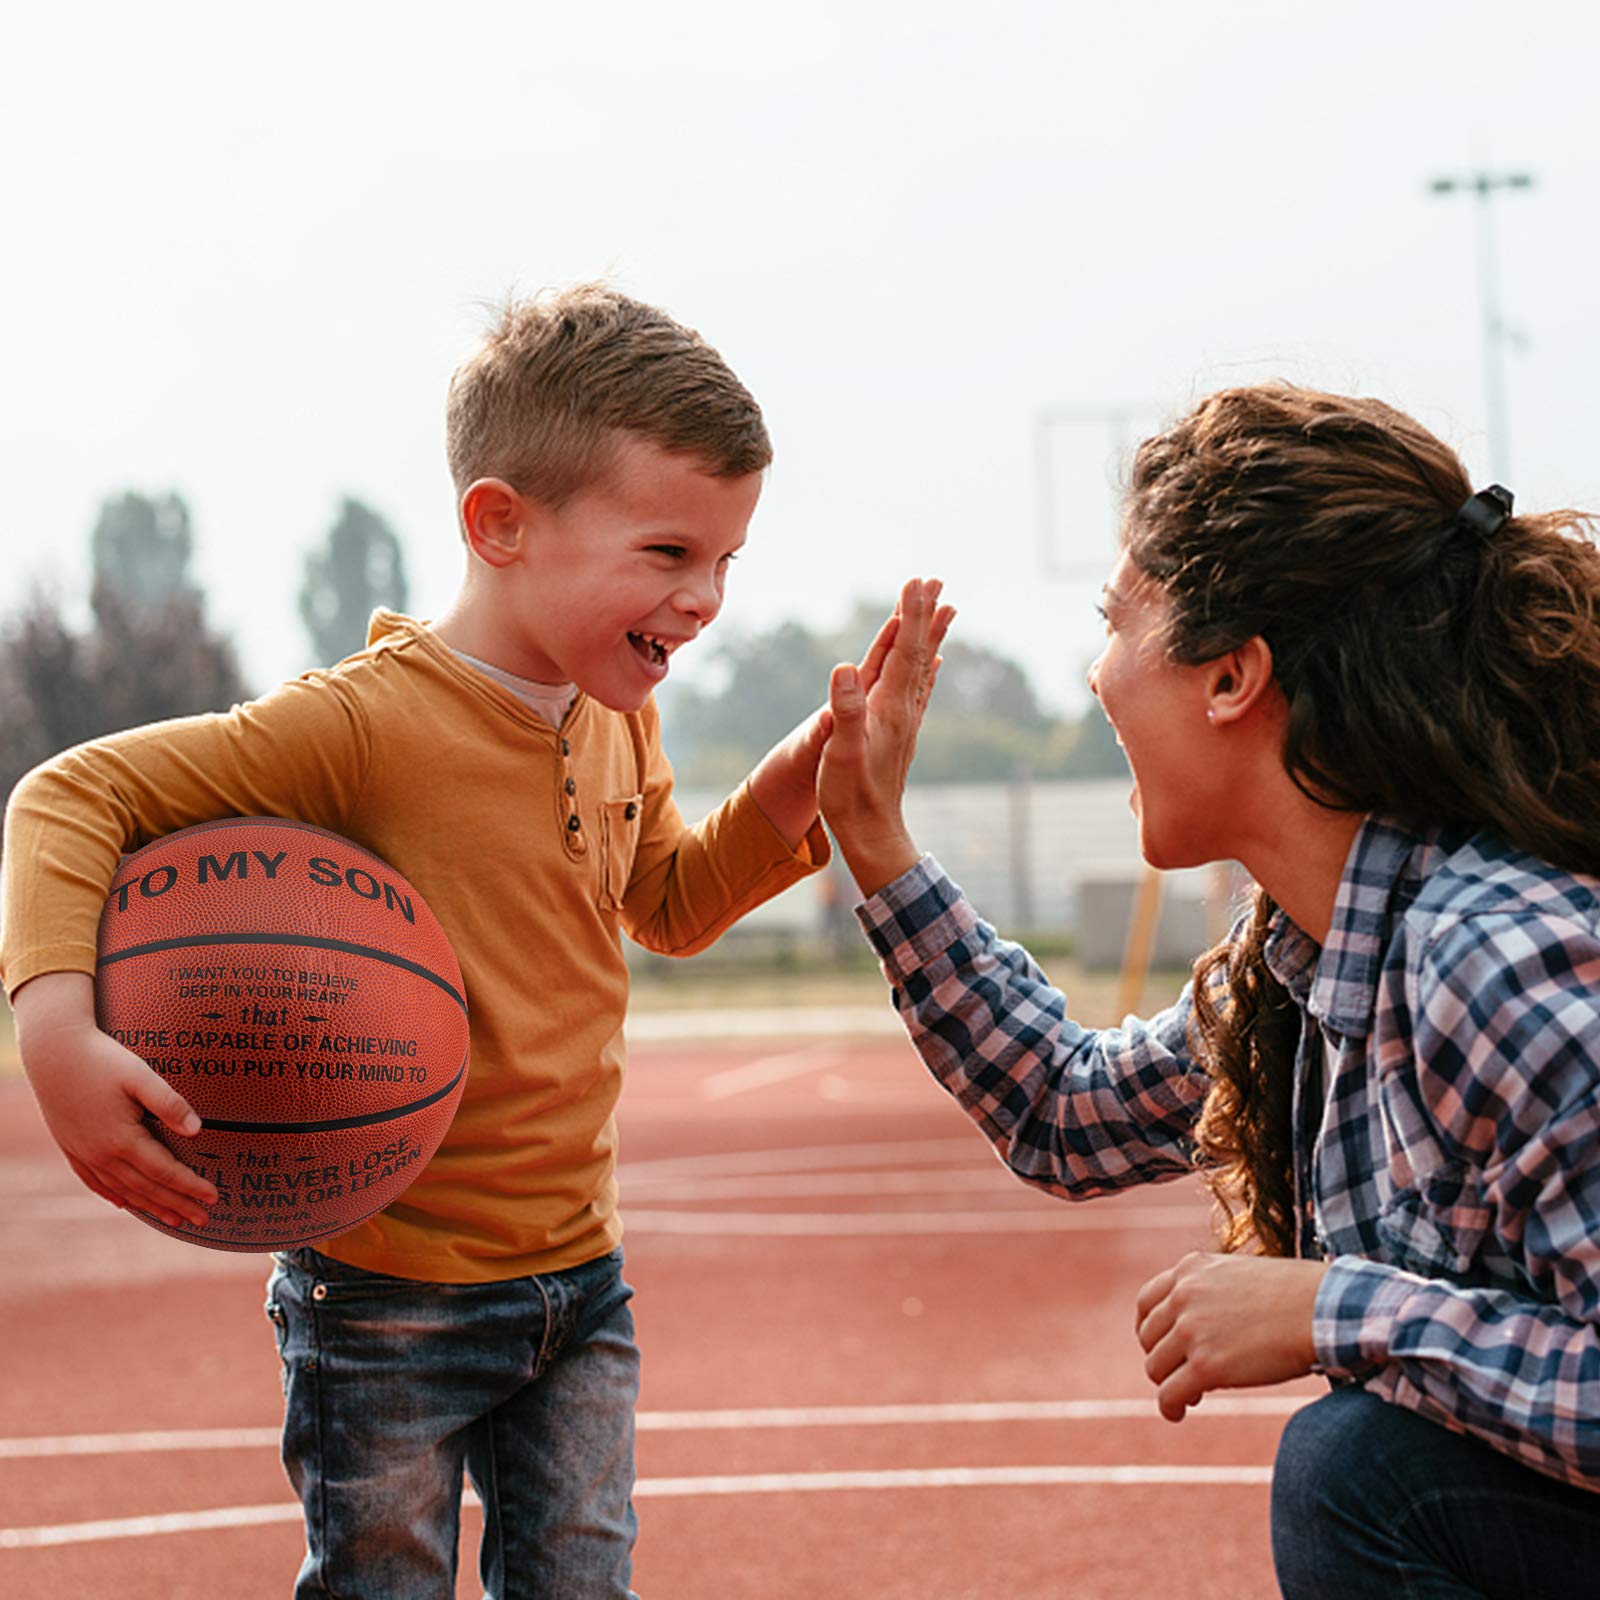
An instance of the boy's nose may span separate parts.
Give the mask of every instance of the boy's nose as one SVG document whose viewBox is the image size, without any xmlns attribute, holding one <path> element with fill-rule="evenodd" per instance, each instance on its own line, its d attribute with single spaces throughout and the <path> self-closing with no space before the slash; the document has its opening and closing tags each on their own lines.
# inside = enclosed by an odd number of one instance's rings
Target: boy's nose
<svg viewBox="0 0 1600 1600">
<path fill-rule="evenodd" d="M 687 583 L 680 589 L 676 598 L 677 606 L 681 611 L 698 619 L 702 627 L 709 624 L 721 610 L 722 596 L 720 585 L 712 578 L 708 577 Z"/>
<path fill-rule="evenodd" d="M 1098 682 L 1099 673 L 1103 657 L 1097 656 L 1091 663 L 1086 674 L 1087 684 L 1092 694 L 1098 699 L 1099 695 Z"/>
</svg>

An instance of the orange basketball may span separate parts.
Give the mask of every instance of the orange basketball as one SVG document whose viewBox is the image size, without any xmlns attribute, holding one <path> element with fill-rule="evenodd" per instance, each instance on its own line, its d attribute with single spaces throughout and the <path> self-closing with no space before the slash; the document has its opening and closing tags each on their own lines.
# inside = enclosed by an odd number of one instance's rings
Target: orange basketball
<svg viewBox="0 0 1600 1600">
<path fill-rule="evenodd" d="M 171 1228 L 140 1212 L 141 1220 L 174 1236 L 223 1251 L 265 1251 L 307 1244 L 341 1233 L 393 1202 L 421 1172 L 450 1126 L 467 1075 L 468 1023 L 463 981 L 447 937 L 419 893 L 375 854 L 334 833 L 295 821 L 258 817 L 204 823 L 165 836 L 122 860 L 98 925 L 97 1023 L 161 1074 L 193 1107 L 204 1123 L 198 1135 L 183 1138 L 149 1116 L 145 1126 L 180 1159 L 215 1184 L 220 1196 L 204 1228 Z"/>
</svg>

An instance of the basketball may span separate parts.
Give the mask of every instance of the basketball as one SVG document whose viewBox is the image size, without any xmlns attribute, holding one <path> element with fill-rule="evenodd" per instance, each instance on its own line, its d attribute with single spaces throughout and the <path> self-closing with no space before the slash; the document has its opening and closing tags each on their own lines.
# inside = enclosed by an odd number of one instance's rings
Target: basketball
<svg viewBox="0 0 1600 1600">
<path fill-rule="evenodd" d="M 204 823 L 166 835 L 123 859 L 101 913 L 95 988 L 98 1025 L 178 1089 L 203 1121 L 199 1134 L 185 1138 L 148 1116 L 144 1124 L 177 1158 L 215 1184 L 219 1197 L 204 1228 L 174 1228 L 134 1211 L 159 1231 L 218 1250 L 263 1251 L 295 1247 L 343 1233 L 394 1201 L 421 1172 L 450 1126 L 467 1074 L 468 1022 L 463 980 L 447 937 L 419 893 L 380 858 L 336 833 L 296 821 L 256 817 Z"/>
</svg>

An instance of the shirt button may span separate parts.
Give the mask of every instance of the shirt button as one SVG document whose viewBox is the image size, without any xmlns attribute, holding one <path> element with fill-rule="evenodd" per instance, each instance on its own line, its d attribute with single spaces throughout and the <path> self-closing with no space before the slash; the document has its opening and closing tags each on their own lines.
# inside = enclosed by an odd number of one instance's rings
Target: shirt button
<svg viewBox="0 0 1600 1600">
<path fill-rule="evenodd" d="M 625 807 L 624 816 L 626 820 L 631 821 L 638 815 L 638 808 L 636 803 L 629 801 Z"/>
<path fill-rule="evenodd" d="M 569 832 L 575 833 L 579 831 L 581 827 L 580 817 L 576 814 L 572 814 L 568 819 L 567 824 L 567 828 Z"/>
<path fill-rule="evenodd" d="M 576 785 L 575 780 L 569 777 L 564 781 L 564 790 L 567 795 L 571 796 L 576 793 Z"/>
<path fill-rule="evenodd" d="M 562 738 L 560 743 L 561 753 L 565 756 L 570 755 L 571 751 L 570 741 L 566 738 Z"/>
</svg>

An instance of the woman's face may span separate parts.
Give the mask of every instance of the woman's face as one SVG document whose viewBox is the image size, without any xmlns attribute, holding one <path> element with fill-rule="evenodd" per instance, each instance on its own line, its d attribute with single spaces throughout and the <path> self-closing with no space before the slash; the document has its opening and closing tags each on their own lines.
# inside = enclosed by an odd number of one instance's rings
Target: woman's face
<svg viewBox="0 0 1600 1600">
<path fill-rule="evenodd" d="M 1102 605 L 1106 631 L 1105 646 L 1087 677 L 1124 750 L 1135 781 L 1130 803 L 1139 823 L 1141 853 L 1152 866 L 1171 870 L 1225 857 L 1218 835 L 1226 831 L 1229 809 L 1226 787 L 1217 768 L 1218 746 L 1208 716 L 1207 670 L 1171 662 L 1166 649 L 1167 596 L 1123 554 L 1104 587 Z"/>
</svg>

